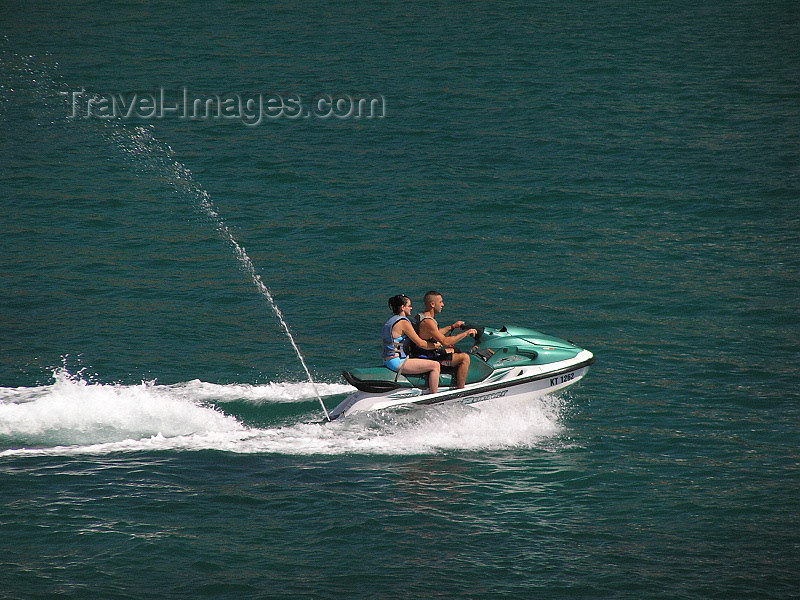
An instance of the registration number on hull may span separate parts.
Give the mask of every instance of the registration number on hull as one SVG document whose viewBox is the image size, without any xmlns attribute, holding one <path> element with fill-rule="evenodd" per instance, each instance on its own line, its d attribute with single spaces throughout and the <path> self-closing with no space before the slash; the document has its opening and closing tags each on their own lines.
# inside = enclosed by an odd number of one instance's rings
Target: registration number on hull
<svg viewBox="0 0 800 600">
<path fill-rule="evenodd" d="M 563 375 L 550 378 L 550 386 L 554 386 L 566 383 L 574 379 L 575 377 L 575 372 L 571 372 Z"/>
</svg>

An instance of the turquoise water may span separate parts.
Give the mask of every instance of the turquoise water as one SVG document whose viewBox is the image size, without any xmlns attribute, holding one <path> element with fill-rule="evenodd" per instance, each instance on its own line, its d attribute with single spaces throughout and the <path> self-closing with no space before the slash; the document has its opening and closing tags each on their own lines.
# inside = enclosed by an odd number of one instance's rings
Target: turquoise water
<svg viewBox="0 0 800 600">
<path fill-rule="evenodd" d="M 507 3 L 222 4 L 70 3 L 61 10 L 36 2 L 3 11 L 0 20 L 0 276 L 0 596 L 9 598 L 486 597 L 543 598 L 787 598 L 800 590 L 800 470 L 798 393 L 800 265 L 800 21 L 796 3 Z M 445 293 L 444 319 L 534 327 L 592 349 L 598 360 L 585 379 L 560 397 L 494 405 L 481 412 L 455 407 L 323 423 L 316 392 L 331 409 L 347 392 L 340 370 L 376 362 L 386 297 L 403 291 L 418 304 L 430 287 Z M 109 108 L 151 93 L 176 103 L 184 91 L 193 98 L 285 100 L 284 113 L 256 123 L 231 103 L 225 117 L 130 114 Z M 317 384 L 314 389 L 261 285 L 271 292 Z M 378 100 L 379 114 L 347 115 L 349 99 Z"/>
</svg>

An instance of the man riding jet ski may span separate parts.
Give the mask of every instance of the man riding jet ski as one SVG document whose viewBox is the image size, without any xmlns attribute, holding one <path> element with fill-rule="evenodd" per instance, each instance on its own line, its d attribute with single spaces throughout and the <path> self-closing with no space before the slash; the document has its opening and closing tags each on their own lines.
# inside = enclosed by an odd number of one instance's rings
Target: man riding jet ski
<svg viewBox="0 0 800 600">
<path fill-rule="evenodd" d="M 477 337 L 477 329 L 464 326 L 464 321 L 458 321 L 447 327 L 439 328 L 436 318 L 441 312 L 444 306 L 444 301 L 442 295 L 434 290 L 426 293 L 424 298 L 425 310 L 414 318 L 414 328 L 423 340 L 438 342 L 445 348 L 431 351 L 412 346 L 410 355 L 438 361 L 444 366 L 452 368 L 455 372 L 455 387 L 464 389 L 471 358 L 468 354 L 455 349 L 455 345 L 468 336 Z M 457 335 L 452 334 L 458 327 L 467 330 Z"/>
</svg>

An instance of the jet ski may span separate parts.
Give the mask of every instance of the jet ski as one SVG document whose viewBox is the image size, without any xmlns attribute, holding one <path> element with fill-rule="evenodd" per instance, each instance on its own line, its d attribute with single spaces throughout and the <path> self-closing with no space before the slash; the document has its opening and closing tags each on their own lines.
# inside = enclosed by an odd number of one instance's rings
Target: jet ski
<svg viewBox="0 0 800 600">
<path fill-rule="evenodd" d="M 594 361 L 593 353 L 571 342 L 527 328 L 503 326 L 497 329 L 487 327 L 479 329 L 474 341 L 467 337 L 456 347 L 460 349 L 467 340 L 473 346 L 466 350 L 470 356 L 470 366 L 465 387 L 461 389 L 454 387 L 454 372 L 443 365 L 437 394 L 429 393 L 426 375 L 403 375 L 383 366 L 359 368 L 343 371 L 344 380 L 357 389 L 328 414 L 331 420 L 353 414 L 399 407 L 428 406 L 449 403 L 477 405 L 490 401 L 522 396 L 535 397 L 556 392 L 576 383 L 585 376 Z M 463 329 L 474 327 L 464 324 Z"/>
</svg>

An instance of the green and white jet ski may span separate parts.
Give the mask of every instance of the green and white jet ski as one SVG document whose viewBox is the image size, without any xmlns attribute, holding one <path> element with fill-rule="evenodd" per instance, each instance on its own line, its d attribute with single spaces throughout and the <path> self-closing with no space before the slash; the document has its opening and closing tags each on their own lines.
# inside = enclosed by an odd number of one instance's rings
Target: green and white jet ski
<svg viewBox="0 0 800 600">
<path fill-rule="evenodd" d="M 329 413 L 330 420 L 356 413 L 408 406 L 426 406 L 444 403 L 458 403 L 474 405 L 503 398 L 526 396 L 535 397 L 553 393 L 574 384 L 584 377 L 595 360 L 592 352 L 577 346 L 573 343 L 526 328 L 504 326 L 498 329 L 488 328 L 479 329 L 475 340 L 466 337 L 457 347 L 468 341 L 474 344 L 468 351 L 470 355 L 470 365 L 465 389 L 452 388 L 454 375 L 443 366 L 438 393 L 429 394 L 427 376 L 403 375 L 382 366 L 351 369 L 342 373 L 345 380 L 357 389 Z"/>
</svg>

